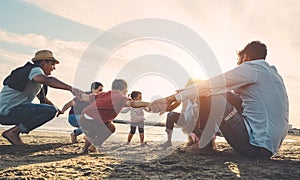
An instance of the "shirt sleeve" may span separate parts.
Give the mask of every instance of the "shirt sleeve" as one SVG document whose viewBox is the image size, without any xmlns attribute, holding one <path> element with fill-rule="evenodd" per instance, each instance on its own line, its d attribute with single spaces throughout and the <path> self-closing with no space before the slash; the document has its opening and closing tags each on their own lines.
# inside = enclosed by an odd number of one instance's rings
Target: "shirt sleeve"
<svg viewBox="0 0 300 180">
<path fill-rule="evenodd" d="M 126 113 L 130 111 L 131 109 L 131 107 L 124 107 L 121 111 L 121 113 Z"/>
<path fill-rule="evenodd" d="M 215 94 L 219 94 L 227 92 L 238 88 L 242 86 L 250 84 L 255 82 L 257 77 L 257 68 L 255 68 L 255 64 L 250 63 L 252 62 L 248 62 L 242 64 L 231 70 L 223 74 L 218 75 L 202 82 L 197 83 L 195 86 L 189 86 L 183 91 L 175 95 L 177 101 L 181 102 L 183 100 L 188 98 L 191 99 L 203 96 L 207 96 Z"/>
<path fill-rule="evenodd" d="M 44 75 L 44 74 L 43 70 L 39 67 L 35 67 L 33 68 L 32 68 L 28 76 L 28 79 L 31 80 L 36 76 L 41 74 Z"/>
</svg>

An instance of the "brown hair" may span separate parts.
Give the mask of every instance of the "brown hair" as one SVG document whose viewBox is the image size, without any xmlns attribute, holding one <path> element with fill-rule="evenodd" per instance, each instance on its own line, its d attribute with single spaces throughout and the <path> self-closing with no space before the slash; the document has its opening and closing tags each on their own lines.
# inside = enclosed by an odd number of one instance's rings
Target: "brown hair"
<svg viewBox="0 0 300 180">
<path fill-rule="evenodd" d="M 267 54 L 267 49 L 266 45 L 262 43 L 259 41 L 253 41 L 249 43 L 244 47 L 244 49 L 237 52 L 238 55 L 241 56 L 246 54 L 248 56 L 250 60 L 265 59 Z"/>
</svg>

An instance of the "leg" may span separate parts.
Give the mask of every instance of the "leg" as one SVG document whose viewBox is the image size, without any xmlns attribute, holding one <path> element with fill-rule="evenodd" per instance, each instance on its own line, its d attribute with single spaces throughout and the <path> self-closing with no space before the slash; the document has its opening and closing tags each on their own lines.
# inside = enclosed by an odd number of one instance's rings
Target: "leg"
<svg viewBox="0 0 300 180">
<path fill-rule="evenodd" d="M 13 145 L 22 145 L 24 144 L 21 139 L 19 135 L 21 131 L 20 130 L 18 127 L 19 126 L 14 126 L 14 127 L 10 129 L 3 132 L 2 135 L 5 138 Z"/>
<path fill-rule="evenodd" d="M 144 121 L 140 121 L 142 122 L 138 122 L 138 128 L 140 139 L 140 143 L 143 144 L 144 142 Z"/>
<path fill-rule="evenodd" d="M 89 150 L 87 149 L 92 145 L 90 141 L 89 141 L 87 136 L 84 136 L 85 143 L 83 149 L 81 153 L 85 154 L 88 153 Z"/>
<path fill-rule="evenodd" d="M 224 136 L 227 141 L 233 148 L 235 150 L 241 155 L 252 158 L 269 158 L 273 155 L 272 154 L 271 152 L 264 148 L 255 146 L 250 144 L 250 142 L 248 132 L 245 125 L 243 117 L 238 113 L 236 113 L 233 117 L 226 121 L 223 121 L 220 127 L 221 130 Z"/>
<path fill-rule="evenodd" d="M 79 124 L 82 130 L 85 134 L 88 139 L 88 141 L 86 145 L 83 150 L 84 152 L 87 145 L 89 145 L 88 142 L 91 144 L 95 145 L 96 146 L 100 146 L 114 131 L 115 133 L 115 127 L 111 122 L 107 123 L 104 123 L 102 120 L 86 119 L 82 114 L 79 121 Z"/>
<path fill-rule="evenodd" d="M 169 129 L 166 129 L 167 135 L 167 140 L 166 144 L 170 144 L 168 145 L 172 146 L 172 138 L 173 130 Z"/>
<path fill-rule="evenodd" d="M 129 144 L 130 143 L 133 136 L 132 132 L 131 134 L 130 132 L 128 135 L 127 143 Z"/>
<path fill-rule="evenodd" d="M 144 133 L 139 133 L 140 139 L 140 143 L 143 144 L 144 142 Z"/>
<path fill-rule="evenodd" d="M 16 126 L 2 133 L 4 134 L 1 134 L 13 144 L 23 144 L 19 136 L 20 133 L 28 133 L 32 130 L 40 126 L 54 118 L 57 112 L 57 110 L 54 106 L 45 104 L 33 104 L 29 103 L 31 104 L 23 104 L 16 107 L 12 109 L 8 115 L 6 116 L 6 120 L 7 121 L 2 124 L 11 125 L 16 125 Z"/>
<path fill-rule="evenodd" d="M 131 122 L 130 130 L 130 134 L 129 132 L 127 143 L 129 144 L 130 143 L 132 138 L 136 131 L 136 124 L 137 123 Z"/>
<path fill-rule="evenodd" d="M 164 143 L 164 145 L 168 146 L 172 146 L 172 136 L 174 125 L 174 124 L 178 122 L 180 115 L 180 113 L 174 112 L 169 112 L 167 116 L 166 123 L 166 125 L 167 139 L 168 137 L 167 142 Z"/>
<path fill-rule="evenodd" d="M 269 157 L 273 154 L 267 150 L 263 148 L 254 146 L 250 144 L 248 132 L 245 126 L 244 119 L 240 112 L 243 110 L 241 106 L 241 100 L 235 96 L 231 93 L 227 93 L 227 94 L 212 96 L 212 99 L 216 100 L 217 104 L 223 104 L 226 109 L 219 109 L 219 113 L 210 113 L 208 119 L 200 119 L 201 128 L 206 127 L 208 123 L 211 119 L 212 121 L 223 113 L 223 117 L 221 118 L 220 129 L 228 143 L 240 154 L 249 157 Z M 202 149 L 208 149 L 209 145 L 213 148 L 212 140 Z M 205 135 L 205 128 L 202 136 Z M 213 107 L 219 107 L 217 105 Z M 215 110 L 211 109 L 211 112 Z M 208 128 L 214 128 L 213 126 Z M 202 108 L 202 103 L 200 99 Z M 205 137 L 210 137 L 209 135 Z M 201 143 L 202 137 L 200 141 Z M 201 108 L 200 111 L 201 114 Z M 209 105 L 209 100 L 208 103 Z"/>
<path fill-rule="evenodd" d="M 81 133 L 82 135 L 82 131 L 79 126 L 78 122 L 80 118 L 80 115 L 72 114 L 71 114 L 68 116 L 68 120 L 71 126 L 72 125 L 73 127 L 77 127 L 77 129 L 76 129 L 72 132 L 70 136 L 71 136 L 71 141 L 72 143 L 76 143 L 78 142 L 77 139 L 77 135 L 78 137 Z"/>
<path fill-rule="evenodd" d="M 222 119 L 219 118 L 222 117 L 224 113 L 220 108 L 224 108 L 225 104 L 226 103 L 222 103 L 219 99 L 221 99 L 225 97 L 218 95 L 220 96 L 211 97 L 213 96 L 207 97 L 201 97 L 199 100 L 200 109 L 199 110 L 199 119 L 196 127 L 193 132 L 200 138 L 199 142 L 187 148 L 186 151 L 189 152 L 199 154 L 207 155 L 214 154 L 215 152 L 213 148 L 214 146 L 214 142 L 213 138 L 215 134 L 215 125 L 216 123 L 220 123 Z"/>
<path fill-rule="evenodd" d="M 46 104 L 23 104 L 16 107 L 11 110 L 7 117 L 13 122 L 20 128 L 21 133 L 28 133 L 32 130 L 44 124 L 54 118 L 57 112 L 57 110 L 54 106 Z"/>
</svg>

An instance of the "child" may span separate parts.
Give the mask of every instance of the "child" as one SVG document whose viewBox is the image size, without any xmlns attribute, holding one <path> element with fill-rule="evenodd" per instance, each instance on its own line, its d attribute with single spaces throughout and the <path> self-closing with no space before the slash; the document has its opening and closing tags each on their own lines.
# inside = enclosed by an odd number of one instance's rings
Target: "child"
<svg viewBox="0 0 300 180">
<path fill-rule="evenodd" d="M 70 112 L 69 110 L 68 120 L 71 126 L 76 127 L 77 127 L 71 134 L 71 142 L 73 143 L 77 143 L 77 136 L 78 136 L 83 133 L 78 124 L 79 119 L 83 109 L 90 104 L 87 102 L 82 101 L 75 97 L 75 98 L 70 101 L 64 105 L 61 111 L 57 116 L 64 113 L 65 111 L 71 107 Z M 88 93 L 91 94 L 91 93 L 96 95 L 102 92 L 103 88 L 103 85 L 99 82 L 93 82 L 91 85 L 91 91 Z"/>
<path fill-rule="evenodd" d="M 95 146 L 99 146 L 115 131 L 115 127 L 112 120 L 116 117 L 123 107 L 133 107 L 137 108 L 142 107 L 148 107 L 150 103 L 141 101 L 134 101 L 129 98 L 125 96 L 127 92 L 127 84 L 124 80 L 120 79 L 115 79 L 112 84 L 112 90 L 110 91 L 101 93 L 97 95 L 82 95 L 82 100 L 91 102 L 91 104 L 84 109 L 82 114 L 80 118 L 79 124 L 85 134 L 85 144 L 82 153 L 88 153 L 90 147 L 93 143 Z"/>
<path fill-rule="evenodd" d="M 142 110 L 149 111 L 149 109 L 148 107 L 140 108 L 131 108 L 131 107 L 123 110 L 122 113 L 125 113 L 129 111 L 130 110 L 131 119 L 130 126 L 130 132 L 128 136 L 127 144 L 129 144 L 130 143 L 132 138 L 136 131 L 136 127 L 138 127 L 139 134 L 140 138 L 140 142 L 142 146 L 144 143 L 144 119 L 145 121 L 144 115 L 144 111 Z M 142 99 L 142 93 L 138 91 L 133 91 L 130 95 L 132 100 L 137 101 L 141 101 Z"/>
</svg>

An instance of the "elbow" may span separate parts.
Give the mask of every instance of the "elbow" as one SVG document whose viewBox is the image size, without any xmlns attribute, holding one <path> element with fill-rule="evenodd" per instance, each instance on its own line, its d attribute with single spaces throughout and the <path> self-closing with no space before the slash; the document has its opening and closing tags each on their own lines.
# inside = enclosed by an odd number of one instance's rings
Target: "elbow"
<svg viewBox="0 0 300 180">
<path fill-rule="evenodd" d="M 43 83 L 43 84 L 51 87 L 51 85 L 52 77 L 46 77 Z"/>
</svg>

